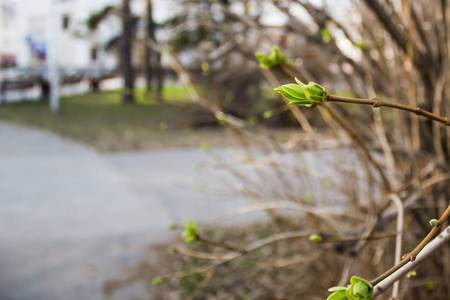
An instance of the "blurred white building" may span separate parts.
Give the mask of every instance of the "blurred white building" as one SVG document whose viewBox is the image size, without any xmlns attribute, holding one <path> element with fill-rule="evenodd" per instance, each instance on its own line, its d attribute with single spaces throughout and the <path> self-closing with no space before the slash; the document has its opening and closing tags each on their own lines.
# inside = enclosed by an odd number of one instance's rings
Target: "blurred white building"
<svg viewBox="0 0 450 300">
<path fill-rule="evenodd" d="M 17 35 L 18 39 L 17 56 L 17 63 L 19 67 L 26 68 L 40 67 L 44 65 L 48 50 L 49 40 L 53 39 L 57 44 L 58 56 L 57 60 L 60 68 L 70 69 L 115 68 L 116 62 L 114 55 L 104 52 L 102 45 L 120 31 L 120 23 L 113 18 L 106 20 L 95 33 L 88 33 L 86 22 L 91 14 L 102 9 L 107 5 L 115 5 L 118 0 L 16 0 L 17 12 Z"/>
<path fill-rule="evenodd" d="M 117 63 L 117 56 L 113 53 L 105 52 L 103 46 L 121 31 L 121 25 L 119 17 L 112 17 L 103 21 L 95 33 L 88 33 L 86 22 L 90 15 L 101 10 L 108 5 L 120 5 L 121 0 L 15 0 L 17 11 L 16 15 L 17 23 L 17 29 L 16 33 L 18 41 L 17 50 L 17 63 L 19 67 L 28 68 L 44 66 L 50 38 L 56 38 L 58 51 L 58 63 L 61 68 L 88 69 L 97 68 L 113 69 Z M 177 11 L 174 7 L 175 0 L 153 0 L 155 22 L 161 22 Z M 145 11 L 145 0 L 131 0 L 133 13 L 142 15 Z"/>
<path fill-rule="evenodd" d="M 17 46 L 16 23 L 16 15 L 15 17 L 16 10 L 15 6 L 16 2 L 9 0 L 0 0 L 0 67 L 6 67 L 15 65 L 16 59 Z"/>
</svg>

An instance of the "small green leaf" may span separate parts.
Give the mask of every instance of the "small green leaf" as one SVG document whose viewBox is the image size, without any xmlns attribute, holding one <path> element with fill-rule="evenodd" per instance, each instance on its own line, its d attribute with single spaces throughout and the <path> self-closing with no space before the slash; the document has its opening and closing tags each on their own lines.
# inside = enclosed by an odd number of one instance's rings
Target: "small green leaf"
<svg viewBox="0 0 450 300">
<path fill-rule="evenodd" d="M 292 96 L 292 95 L 285 91 L 284 86 L 282 86 L 275 89 L 274 90 L 278 92 L 284 97 L 288 100 L 292 102 L 290 103 L 297 101 L 307 101 L 308 104 L 309 102 L 309 100 L 307 100 L 306 95 L 304 99 L 298 99 Z"/>
<path fill-rule="evenodd" d="M 168 253 L 173 254 L 177 253 L 176 252 L 176 248 L 171 246 L 167 248 Z"/>
<path fill-rule="evenodd" d="M 295 101 L 290 101 L 289 104 L 292 105 L 303 105 L 309 107 L 313 106 L 312 105 L 310 101 L 308 100 L 293 100 Z"/>
<path fill-rule="evenodd" d="M 329 292 L 333 292 L 341 290 L 345 290 L 344 291 L 348 289 L 345 287 L 335 286 L 337 287 L 332 287 L 328 289 Z"/>
<path fill-rule="evenodd" d="M 270 58 L 274 65 L 277 65 L 283 63 L 285 59 L 285 57 L 282 53 L 279 47 L 275 45 L 275 46 L 272 47 L 272 50 Z"/>
<path fill-rule="evenodd" d="M 303 83 L 295 77 L 296 78 L 294 78 L 297 84 L 301 86 L 305 86 L 305 84 Z"/>
<path fill-rule="evenodd" d="M 152 284 L 156 286 L 164 282 L 163 278 L 159 276 L 154 278 L 153 278 L 151 282 L 152 282 Z"/>
<path fill-rule="evenodd" d="M 190 220 L 185 223 L 185 228 L 183 232 L 181 234 L 186 243 L 190 243 L 194 242 L 197 238 L 198 233 L 198 229 L 197 222 L 194 220 Z"/>
<path fill-rule="evenodd" d="M 323 239 L 321 235 L 317 234 L 312 234 L 309 236 L 309 240 L 312 242 L 319 243 L 323 241 Z"/>
<path fill-rule="evenodd" d="M 287 84 L 282 86 L 283 90 L 290 95 L 296 100 L 306 100 L 308 99 L 306 95 L 305 87 L 300 85 L 294 84 Z"/>
<path fill-rule="evenodd" d="M 345 290 L 339 290 L 330 295 L 326 300 L 348 300 L 348 296 L 347 298 Z"/>
<path fill-rule="evenodd" d="M 439 225 L 439 221 L 436 219 L 431 219 L 433 220 L 429 220 L 431 221 L 429 222 L 431 226 L 435 227 Z"/>
</svg>

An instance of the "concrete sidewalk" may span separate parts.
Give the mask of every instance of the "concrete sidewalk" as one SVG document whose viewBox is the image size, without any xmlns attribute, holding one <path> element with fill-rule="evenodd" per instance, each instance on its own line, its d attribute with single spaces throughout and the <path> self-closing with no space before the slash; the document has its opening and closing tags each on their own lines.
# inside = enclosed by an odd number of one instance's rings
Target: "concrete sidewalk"
<svg viewBox="0 0 450 300">
<path fill-rule="evenodd" d="M 101 299 L 101 285 L 104 280 L 119 275 L 123 267 L 130 266 L 145 255 L 144 246 L 150 242 L 158 242 L 171 237 L 165 226 L 172 221 L 166 208 L 148 191 L 143 195 L 132 189 L 126 179 L 98 154 L 89 148 L 45 132 L 4 123 L 0 124 L 0 299 L 46 299 Z"/>
</svg>

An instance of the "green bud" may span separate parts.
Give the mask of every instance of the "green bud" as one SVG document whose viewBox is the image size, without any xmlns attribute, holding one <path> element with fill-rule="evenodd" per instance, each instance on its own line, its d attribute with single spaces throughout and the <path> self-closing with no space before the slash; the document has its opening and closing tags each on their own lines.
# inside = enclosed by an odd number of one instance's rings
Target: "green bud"
<svg viewBox="0 0 450 300">
<path fill-rule="evenodd" d="M 331 41 L 332 37 L 332 36 L 328 29 L 324 28 L 320 31 L 320 32 L 322 36 L 322 41 L 323 39 L 324 43 L 329 43 Z"/>
<path fill-rule="evenodd" d="M 439 221 L 436 219 L 431 219 L 433 220 L 429 220 L 431 221 L 429 222 L 431 226 L 435 227 L 439 225 Z"/>
<path fill-rule="evenodd" d="M 229 91 L 226 93 L 225 100 L 227 104 L 231 104 L 235 98 L 235 95 L 233 91 Z"/>
<path fill-rule="evenodd" d="M 326 187 L 333 187 L 334 185 L 334 181 L 330 178 L 326 178 L 328 179 L 325 179 L 324 183 Z"/>
<path fill-rule="evenodd" d="M 296 84 L 287 84 L 279 87 L 274 90 L 278 92 L 284 97 L 289 100 L 291 105 L 304 105 L 310 107 L 314 106 L 318 104 L 322 104 L 327 101 L 328 95 L 326 89 L 316 83 L 310 82 L 307 86 L 296 78 L 295 77 Z"/>
<path fill-rule="evenodd" d="M 260 67 L 264 69 L 269 69 L 274 66 L 273 62 L 269 58 L 268 56 L 260 52 L 256 52 L 258 53 L 255 53 L 255 57 L 258 61 L 260 63 Z"/>
<path fill-rule="evenodd" d="M 285 57 L 282 53 L 279 47 L 275 45 L 276 46 L 273 46 L 271 54 L 270 59 L 274 64 L 274 65 L 278 65 L 284 62 L 285 58 Z"/>
<path fill-rule="evenodd" d="M 270 56 L 268 56 L 263 53 L 259 52 L 255 53 L 255 57 L 258 61 L 260 63 L 260 67 L 264 69 L 269 69 L 273 67 L 277 66 L 287 61 L 286 57 L 284 56 L 279 47 L 275 45 L 272 49 Z"/>
<path fill-rule="evenodd" d="M 204 62 L 201 64 L 202 74 L 205 76 L 209 75 L 209 73 L 210 67 L 208 62 Z"/>
<path fill-rule="evenodd" d="M 167 130 L 168 128 L 168 123 L 165 121 L 161 121 L 159 124 L 160 131 L 161 130 Z"/>
<path fill-rule="evenodd" d="M 329 296 L 326 300 L 348 300 L 348 298 L 346 294 L 346 288 L 345 288 L 341 290 L 338 290 Z"/>
<path fill-rule="evenodd" d="M 201 142 L 199 145 L 200 150 L 205 151 L 203 152 L 208 152 L 210 149 L 208 143 L 204 142 Z"/>
<path fill-rule="evenodd" d="M 271 118 L 272 115 L 272 111 L 265 111 L 263 114 L 263 118 L 267 119 Z"/>
<path fill-rule="evenodd" d="M 194 242 L 197 238 L 198 230 L 197 224 L 195 220 L 190 220 L 185 223 L 185 228 L 181 235 L 182 235 L 182 237 L 185 241 L 186 243 L 190 243 Z"/>
<path fill-rule="evenodd" d="M 258 124 L 257 123 L 258 121 L 256 117 L 251 117 L 247 120 L 247 124 L 250 126 L 254 126 Z"/>
<path fill-rule="evenodd" d="M 174 224 L 168 224 L 167 227 L 168 230 L 175 230 L 176 229 L 176 225 Z"/>
<path fill-rule="evenodd" d="M 373 287 L 367 280 L 353 276 L 352 277 L 350 281 L 352 285 L 347 289 L 346 294 L 349 300 L 369 300 L 372 298 L 373 294 Z"/>
<path fill-rule="evenodd" d="M 317 234 L 312 234 L 309 236 L 309 240 L 312 242 L 319 243 L 323 241 L 323 239 L 321 235 Z"/>
<path fill-rule="evenodd" d="M 306 86 L 304 88 L 306 93 L 306 97 L 311 101 L 315 103 L 321 104 L 327 101 L 327 92 L 324 87 L 312 82 L 311 82 Z"/>
<path fill-rule="evenodd" d="M 159 276 L 154 278 L 153 277 L 152 281 L 151 281 L 154 286 L 155 284 L 155 286 L 160 284 L 164 282 L 163 278 Z"/>
<path fill-rule="evenodd" d="M 366 47 L 366 41 L 364 37 L 362 37 L 360 43 L 359 42 L 356 46 L 362 50 L 364 50 Z"/>
<path fill-rule="evenodd" d="M 432 281 L 428 281 L 425 286 L 426 289 L 430 291 L 434 290 L 436 288 L 436 284 Z"/>
<path fill-rule="evenodd" d="M 217 119 L 219 123 L 219 124 L 224 125 L 228 124 L 227 123 L 227 121 L 225 117 L 220 117 L 222 118 L 217 118 Z"/>
<path fill-rule="evenodd" d="M 309 192 L 304 195 L 304 200 L 307 202 L 309 202 L 313 200 L 314 198 L 314 194 L 311 192 Z"/>
<path fill-rule="evenodd" d="M 176 252 L 176 248 L 171 246 L 167 248 L 168 253 L 173 254 L 177 253 Z"/>
<path fill-rule="evenodd" d="M 409 279 L 413 277 L 417 276 L 417 272 L 415 271 L 411 271 L 407 273 L 406 277 Z"/>
</svg>

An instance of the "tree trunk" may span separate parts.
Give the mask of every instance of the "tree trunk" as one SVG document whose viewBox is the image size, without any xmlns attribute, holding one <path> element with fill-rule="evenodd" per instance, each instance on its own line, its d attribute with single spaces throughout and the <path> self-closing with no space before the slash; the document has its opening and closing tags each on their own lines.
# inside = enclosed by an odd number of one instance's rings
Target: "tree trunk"
<svg viewBox="0 0 450 300">
<path fill-rule="evenodd" d="M 122 51 L 122 69 L 125 88 L 122 99 L 123 103 L 134 103 L 134 78 L 132 62 L 131 54 L 132 50 L 133 33 L 132 22 L 132 18 L 130 10 L 130 0 L 123 0 L 122 17 L 123 29 L 121 45 Z"/>
<path fill-rule="evenodd" d="M 157 98 L 160 102 L 162 99 L 163 82 L 164 78 L 164 71 L 161 62 L 161 57 L 160 53 L 156 53 L 156 65 L 157 93 Z"/>
<path fill-rule="evenodd" d="M 146 78 L 146 92 L 149 93 L 151 89 L 154 67 L 154 63 L 152 58 L 154 57 L 154 51 L 148 47 L 148 42 L 151 40 L 155 40 L 154 25 L 152 11 L 152 0 L 147 0 L 147 30 L 145 36 L 145 49 L 144 66 L 144 70 Z"/>
</svg>

